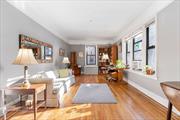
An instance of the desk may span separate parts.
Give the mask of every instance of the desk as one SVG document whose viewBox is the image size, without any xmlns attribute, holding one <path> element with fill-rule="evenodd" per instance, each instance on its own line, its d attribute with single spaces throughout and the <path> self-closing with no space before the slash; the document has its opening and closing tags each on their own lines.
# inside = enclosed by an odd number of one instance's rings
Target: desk
<svg viewBox="0 0 180 120">
<path fill-rule="evenodd" d="M 108 74 L 107 78 L 109 81 L 112 80 L 119 81 L 123 81 L 123 74 L 124 68 L 112 68 L 107 71 L 109 71 Z"/>
<path fill-rule="evenodd" d="M 32 94 L 33 96 L 33 106 L 34 116 L 34 120 L 36 120 L 37 109 L 43 104 L 45 104 L 45 108 L 46 106 L 46 101 L 47 95 L 46 88 L 46 84 L 31 84 L 29 88 L 25 87 L 21 87 L 16 85 L 8 87 L 5 89 L 5 94 L 20 94 L 21 96 L 26 94 Z M 39 102 L 37 105 L 37 94 L 41 92 L 43 92 L 44 90 L 44 100 Z M 21 97 L 20 102 L 22 102 L 22 97 Z"/>
<path fill-rule="evenodd" d="M 173 104 L 175 108 L 180 111 L 180 81 L 173 81 L 171 82 L 164 82 L 160 83 L 160 84 L 162 88 L 164 93 L 168 99 L 169 100 L 168 111 L 167 116 L 167 120 L 171 120 L 172 106 Z"/>
</svg>

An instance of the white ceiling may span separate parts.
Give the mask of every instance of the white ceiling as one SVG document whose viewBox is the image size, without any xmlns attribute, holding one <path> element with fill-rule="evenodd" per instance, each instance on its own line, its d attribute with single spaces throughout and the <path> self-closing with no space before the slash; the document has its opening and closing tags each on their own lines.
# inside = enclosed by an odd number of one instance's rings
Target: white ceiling
<svg viewBox="0 0 180 120">
<path fill-rule="evenodd" d="M 50 31 L 57 36 L 70 44 L 71 41 L 76 42 L 80 42 L 84 43 L 88 41 L 94 41 L 98 43 L 100 41 L 106 43 L 111 43 L 119 34 L 123 29 L 123 28 L 129 24 L 139 15 L 152 4 L 156 0 L 98 0 L 94 1 L 86 0 L 82 0 L 77 1 L 77 0 L 72 1 L 66 0 L 67 1 L 59 0 L 8 0 L 8 2 L 17 8 Z"/>
</svg>

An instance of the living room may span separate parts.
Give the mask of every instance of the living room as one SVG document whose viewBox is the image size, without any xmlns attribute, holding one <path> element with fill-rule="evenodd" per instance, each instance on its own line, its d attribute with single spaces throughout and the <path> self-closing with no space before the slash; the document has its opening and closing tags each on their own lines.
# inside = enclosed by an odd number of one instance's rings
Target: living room
<svg viewBox="0 0 180 120">
<path fill-rule="evenodd" d="M 116 0 L 74 1 L 52 0 L 1 0 L 0 3 L 0 97 L 0 119 L 7 119 L 11 120 L 24 119 L 51 120 L 82 119 L 109 120 L 114 119 L 121 120 L 137 120 L 141 119 L 150 120 L 150 119 L 157 120 L 180 120 L 180 114 L 180 44 L 180 0 L 140 0 L 134 1 Z M 42 100 L 42 105 L 38 106 L 38 100 Z M 20 110 L 15 109 L 20 108 Z"/>
</svg>

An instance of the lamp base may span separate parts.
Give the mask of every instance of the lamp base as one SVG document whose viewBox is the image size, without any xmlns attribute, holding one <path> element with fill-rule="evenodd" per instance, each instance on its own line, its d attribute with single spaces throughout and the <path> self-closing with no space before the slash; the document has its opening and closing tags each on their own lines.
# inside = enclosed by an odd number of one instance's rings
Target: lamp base
<svg viewBox="0 0 180 120">
<path fill-rule="evenodd" d="M 25 79 L 22 85 L 22 87 L 26 87 L 29 88 L 30 87 L 30 83 L 27 78 L 28 72 L 28 66 L 24 66 L 24 79 Z"/>
<path fill-rule="evenodd" d="M 29 83 L 30 82 L 25 80 L 22 84 L 21 87 L 24 87 L 29 88 L 31 84 Z"/>
</svg>

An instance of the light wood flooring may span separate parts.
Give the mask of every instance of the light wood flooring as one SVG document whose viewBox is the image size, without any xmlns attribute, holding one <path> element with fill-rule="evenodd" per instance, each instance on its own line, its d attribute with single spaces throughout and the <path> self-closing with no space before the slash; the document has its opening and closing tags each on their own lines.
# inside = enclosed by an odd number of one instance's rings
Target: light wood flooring
<svg viewBox="0 0 180 120">
<path fill-rule="evenodd" d="M 42 108 L 38 109 L 37 119 L 40 120 L 166 120 L 166 115 L 167 109 L 151 99 L 146 96 L 130 85 L 120 82 L 110 82 L 110 83 L 106 81 L 104 76 L 96 76 L 91 75 L 87 76 L 82 76 L 76 77 L 76 84 L 72 86 L 69 92 L 65 94 L 64 99 L 64 107 L 62 108 L 48 108 L 46 109 Z M 81 83 L 108 83 L 108 84 L 115 96 L 119 103 L 115 104 L 72 104 L 72 100 Z M 21 111 L 23 112 L 17 112 L 16 114 L 9 118 L 9 120 L 32 120 L 33 118 L 33 113 L 31 112 L 27 112 Z M 172 116 L 172 120 L 180 120 L 180 116 L 173 114 Z M 8 117 L 9 116 L 14 113 L 8 113 Z"/>
</svg>

